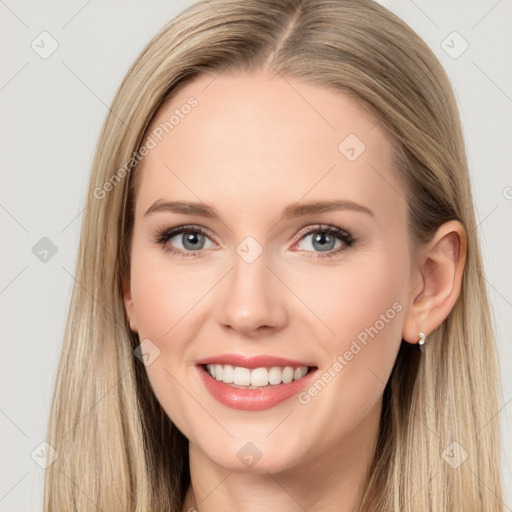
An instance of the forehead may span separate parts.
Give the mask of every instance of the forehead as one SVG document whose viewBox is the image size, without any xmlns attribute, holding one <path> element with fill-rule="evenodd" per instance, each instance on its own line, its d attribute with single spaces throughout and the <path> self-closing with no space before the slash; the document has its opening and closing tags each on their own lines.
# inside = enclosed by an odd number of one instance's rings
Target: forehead
<svg viewBox="0 0 512 512">
<path fill-rule="evenodd" d="M 404 194 L 392 168 L 392 141 L 371 113 L 351 97 L 327 86 L 261 74 L 222 74 L 216 77 L 203 75 L 179 90 L 155 115 L 146 133 L 145 140 L 152 139 L 152 147 L 138 168 L 137 214 L 159 198 L 204 201 L 210 204 L 237 204 L 246 211 L 251 204 L 275 207 L 276 201 L 286 204 L 303 200 L 348 198 L 354 201 L 375 202 L 386 199 L 402 202 Z"/>
</svg>

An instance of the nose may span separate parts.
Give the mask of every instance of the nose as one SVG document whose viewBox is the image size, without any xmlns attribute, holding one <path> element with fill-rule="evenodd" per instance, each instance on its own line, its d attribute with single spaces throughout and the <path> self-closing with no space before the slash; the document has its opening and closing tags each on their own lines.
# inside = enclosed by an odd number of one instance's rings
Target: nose
<svg viewBox="0 0 512 512">
<path fill-rule="evenodd" d="M 247 336 L 269 335 L 270 330 L 275 331 L 282 329 L 286 325 L 288 318 L 285 303 L 285 294 L 286 288 L 276 276 L 276 272 L 268 266 L 264 251 L 255 261 L 249 263 L 242 258 L 237 256 L 234 262 L 234 266 L 226 277 L 222 292 L 222 297 L 218 305 L 218 320 L 222 327 L 231 329 Z"/>
</svg>

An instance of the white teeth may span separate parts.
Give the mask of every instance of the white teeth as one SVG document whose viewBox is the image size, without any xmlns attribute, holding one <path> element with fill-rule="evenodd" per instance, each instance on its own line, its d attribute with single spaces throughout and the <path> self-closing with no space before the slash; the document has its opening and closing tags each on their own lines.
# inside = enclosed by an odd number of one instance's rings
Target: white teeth
<svg viewBox="0 0 512 512">
<path fill-rule="evenodd" d="M 222 380 L 226 383 L 233 383 L 234 381 L 234 370 L 233 366 L 229 365 L 224 365 L 223 372 L 223 378 Z"/>
<path fill-rule="evenodd" d="M 251 370 L 247 368 L 241 367 L 235 367 L 234 370 L 233 383 L 237 385 L 241 385 L 246 386 L 250 385 L 251 381 Z"/>
<path fill-rule="evenodd" d="M 300 368 L 296 368 L 293 375 L 293 379 L 296 380 L 300 379 L 302 377 L 307 373 L 307 369 L 306 368 L 306 372 L 303 373 L 304 367 Z"/>
<path fill-rule="evenodd" d="M 292 382 L 294 375 L 294 371 L 292 367 L 285 367 L 285 369 L 283 371 L 283 376 L 282 378 L 284 383 L 288 383 Z"/>
<path fill-rule="evenodd" d="M 308 371 L 308 367 L 300 367 L 296 368 L 288 367 L 272 367 L 268 368 L 264 367 L 256 368 L 252 370 L 244 367 L 234 367 L 230 365 L 213 364 L 206 365 L 207 371 L 214 379 L 237 386 L 258 387 L 262 387 L 270 385 L 277 385 L 281 383 L 289 383 L 294 380 L 298 380 L 306 375 Z"/>
<path fill-rule="evenodd" d="M 271 367 L 269 373 L 269 384 L 274 385 L 280 384 L 282 380 L 282 369 L 278 367 Z"/>
<path fill-rule="evenodd" d="M 268 385 L 268 372 L 266 368 L 256 368 L 258 369 L 253 369 L 251 373 L 251 385 L 254 386 L 264 386 Z"/>
</svg>

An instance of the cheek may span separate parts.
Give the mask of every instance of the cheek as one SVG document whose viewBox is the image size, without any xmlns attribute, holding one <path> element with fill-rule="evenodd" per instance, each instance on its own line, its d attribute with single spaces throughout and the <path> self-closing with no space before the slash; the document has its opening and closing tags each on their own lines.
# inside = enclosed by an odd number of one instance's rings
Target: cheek
<svg viewBox="0 0 512 512">
<path fill-rule="evenodd" d="M 382 260 L 374 265 L 361 268 L 359 272 L 354 270 L 346 277 L 337 315 L 332 317 L 343 340 L 348 338 L 357 339 L 363 343 L 367 340 L 376 338 L 377 336 L 381 339 L 400 332 L 401 328 L 399 318 L 397 318 L 397 310 L 403 310 L 401 284 L 401 277 L 396 270 L 400 266 L 396 265 L 389 266 L 386 261 Z"/>
<path fill-rule="evenodd" d="M 302 272 L 287 276 L 288 281 L 294 283 L 294 291 L 304 302 L 312 313 L 309 317 L 319 319 L 319 341 L 326 340 L 324 349 L 331 354 L 346 349 L 352 340 L 357 339 L 364 343 L 366 338 L 373 339 L 377 335 L 375 329 L 387 337 L 395 338 L 401 334 L 401 317 L 399 313 L 404 307 L 404 299 L 407 293 L 408 273 L 408 264 L 405 257 L 381 249 L 363 256 L 356 255 L 337 267 L 326 267 Z M 372 333 L 371 338 L 368 329 Z"/>
<path fill-rule="evenodd" d="M 406 254 L 390 250 L 383 246 L 372 253 L 368 252 L 364 257 L 356 256 L 344 266 L 324 270 L 323 276 L 318 273 L 304 279 L 299 293 L 305 294 L 309 290 L 307 302 L 311 309 L 323 323 L 318 332 L 324 332 L 315 339 L 323 355 L 322 368 L 329 369 L 324 379 L 334 383 L 327 386 L 330 390 L 325 394 L 324 398 L 333 393 L 332 400 L 336 403 L 344 403 L 348 410 L 357 411 L 362 415 L 374 404 L 382 392 L 391 372 L 401 341 L 402 324 L 408 285 L 409 266 Z"/>
<path fill-rule="evenodd" d="M 158 354 L 150 364 L 144 367 L 155 396 L 166 412 L 179 429 L 190 434 L 189 429 L 201 411 L 194 410 L 194 402 L 190 403 L 190 395 L 183 391 L 182 383 L 186 381 L 187 390 L 193 396 L 198 396 L 200 390 L 192 387 L 198 383 L 190 378 L 190 365 L 189 340 L 195 337 L 194 329 L 199 328 L 196 316 L 200 310 L 200 300 L 212 286 L 204 274 L 195 272 L 193 265 L 184 270 L 185 265 L 180 269 L 178 260 L 170 262 L 170 256 L 153 249 L 146 250 L 135 246 L 132 253 L 131 286 L 139 338 L 142 342 L 149 339 L 153 350 Z"/>
<path fill-rule="evenodd" d="M 382 252 L 363 264 L 350 266 L 350 272 L 332 272 L 329 280 L 324 281 L 329 284 L 329 293 L 324 293 L 323 302 L 318 299 L 314 304 L 317 314 L 329 328 L 330 332 L 322 327 L 324 334 L 315 338 L 323 355 L 321 367 L 316 381 L 298 397 L 308 415 L 308 422 L 312 432 L 321 431 L 325 424 L 336 425 L 341 436 L 357 428 L 374 408 L 381 397 L 392 370 L 401 341 L 401 332 L 404 310 L 403 293 L 406 288 L 405 276 L 408 269 L 406 261 L 391 261 L 391 256 Z M 327 437 L 322 441 L 327 449 L 331 440 Z"/>
<path fill-rule="evenodd" d="M 158 339 L 175 338 L 174 331 L 179 330 L 179 323 L 183 320 L 187 323 L 201 298 L 213 284 L 212 277 L 200 271 L 200 266 L 185 264 L 180 265 L 179 260 L 174 256 L 169 256 L 163 251 L 151 249 L 138 251 L 134 249 L 131 272 L 131 287 L 139 336 Z"/>
</svg>

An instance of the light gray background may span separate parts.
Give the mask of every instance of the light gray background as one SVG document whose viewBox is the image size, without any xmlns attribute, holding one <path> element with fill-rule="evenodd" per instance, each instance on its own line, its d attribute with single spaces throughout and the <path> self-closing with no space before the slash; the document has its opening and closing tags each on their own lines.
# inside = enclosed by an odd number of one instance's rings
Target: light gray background
<svg viewBox="0 0 512 512">
<path fill-rule="evenodd" d="M 97 138 L 112 97 L 131 63 L 156 31 L 192 2 L 188 1 L 96 0 L 38 1 L 0 0 L 1 28 L 1 58 L 0 97 L 2 109 L 2 182 L 0 192 L 0 216 L 2 240 L 0 295 L 2 317 L 0 430 L 1 438 L 0 511 L 41 510 L 43 471 L 30 456 L 45 438 L 49 406 L 72 286 L 86 186 Z M 489 292 L 495 318 L 503 376 L 503 399 L 500 413 L 504 432 L 504 473 L 507 510 L 512 510 L 512 351 L 511 343 L 512 285 L 511 259 L 512 161 L 512 68 L 510 64 L 512 4 L 507 0 L 472 1 L 380 0 L 384 5 L 404 19 L 432 47 L 454 84 L 465 132 Z M 44 60 L 30 46 L 46 30 L 59 43 L 56 51 Z M 44 264 L 31 250 L 42 237 L 47 237 L 57 246 L 57 253 Z M 456 30 L 470 46 L 456 59 L 447 54 L 442 45 L 453 46 L 452 53 L 462 50 L 463 40 L 451 34 Z"/>
</svg>

